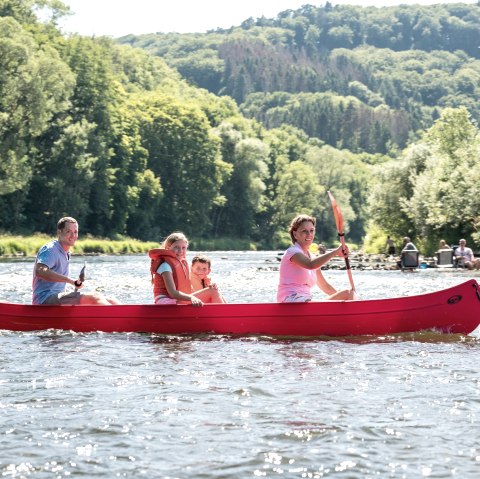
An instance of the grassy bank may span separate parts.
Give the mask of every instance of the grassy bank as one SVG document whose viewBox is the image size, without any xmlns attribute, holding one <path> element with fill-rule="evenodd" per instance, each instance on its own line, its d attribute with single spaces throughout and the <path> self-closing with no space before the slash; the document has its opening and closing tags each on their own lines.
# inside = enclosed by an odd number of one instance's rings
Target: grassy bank
<svg viewBox="0 0 480 479">
<path fill-rule="evenodd" d="M 159 247 L 159 242 L 144 242 L 129 238 L 113 240 L 98 238 L 86 237 L 78 240 L 72 252 L 75 254 L 132 254 L 147 253 L 149 249 Z M 25 237 L 21 236 L 0 235 L 0 256 L 35 256 L 39 248 L 44 244 L 53 238 L 46 235 L 37 235 Z M 247 240 L 243 240 L 227 238 L 221 238 L 219 239 L 194 239 L 190 241 L 190 249 L 198 251 L 229 250 L 256 250 L 255 245 Z"/>
<path fill-rule="evenodd" d="M 145 253 L 150 249 L 154 247 L 158 247 L 158 243 L 148 242 L 142 242 L 137 240 L 131 239 L 112 240 L 108 239 L 92 238 L 83 238 L 78 240 L 72 252 L 75 254 L 124 254 Z M 0 238 L 0 256 L 35 256 L 39 248 L 44 244 L 53 238 L 46 235 L 36 235 L 27 237 L 19 236 L 10 236 L 2 235 Z"/>
</svg>

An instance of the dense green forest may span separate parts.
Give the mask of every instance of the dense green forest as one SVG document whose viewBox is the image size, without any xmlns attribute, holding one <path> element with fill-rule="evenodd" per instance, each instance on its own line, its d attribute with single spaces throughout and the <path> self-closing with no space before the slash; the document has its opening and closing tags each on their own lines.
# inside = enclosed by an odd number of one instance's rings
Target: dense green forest
<svg viewBox="0 0 480 479">
<path fill-rule="evenodd" d="M 466 106 L 476 121 L 480 120 L 480 52 L 479 47 L 480 5 L 452 4 L 425 6 L 402 6 L 383 8 L 366 8 L 343 5 L 332 6 L 328 1 L 322 8 L 306 5 L 300 9 L 281 12 L 276 19 L 248 19 L 239 27 L 202 34 L 156 34 L 122 37 L 119 42 L 140 47 L 163 58 L 194 84 L 219 95 L 228 95 L 235 99 L 246 116 L 256 119 L 268 128 L 290 124 L 336 148 L 385 154 L 406 147 L 418 131 L 431 127 L 443 108 Z"/>
<path fill-rule="evenodd" d="M 79 220 L 82 233 L 113 238 L 125 236 L 156 241 L 175 229 L 199 238 L 247 238 L 261 247 L 278 248 L 289 242 L 286 227 L 292 216 L 303 211 L 318 217 L 318 239 L 327 243 L 335 240 L 335 228 L 326 192 L 331 189 L 344 213 L 349 240 L 373 250 L 384 248 L 386 233 L 398 239 L 408 233 L 426 250 L 432 250 L 441 236 L 452 244 L 462 235 L 480 244 L 478 178 L 480 68 L 479 57 L 480 7 L 476 5 L 405 6 L 380 9 L 329 5 L 282 12 L 274 19 L 247 19 L 240 27 L 201 34 L 155 34 L 117 39 L 65 36 L 55 24 L 68 10 L 59 0 L 1 0 L 0 5 L 0 233 L 53 233 L 57 217 L 70 214 Z M 48 21 L 38 21 L 37 11 L 47 12 Z"/>
</svg>

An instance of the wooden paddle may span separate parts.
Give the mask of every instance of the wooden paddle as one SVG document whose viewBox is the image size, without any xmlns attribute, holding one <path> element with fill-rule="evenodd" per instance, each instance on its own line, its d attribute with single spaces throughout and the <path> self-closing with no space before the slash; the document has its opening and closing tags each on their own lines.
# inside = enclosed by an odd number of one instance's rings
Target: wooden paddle
<svg viewBox="0 0 480 479">
<path fill-rule="evenodd" d="M 334 197 L 329 190 L 327 193 L 330 199 L 337 229 L 337 231 L 342 245 L 345 251 L 346 247 L 344 236 L 344 225 L 343 216 L 339 207 Z M 348 255 L 344 256 L 347 272 L 349 279 L 352 291 L 355 291 L 355 288 L 349 262 Z"/>
<path fill-rule="evenodd" d="M 78 280 L 75 281 L 75 285 L 76 285 L 75 291 L 78 291 L 79 287 L 82 285 L 85 280 L 85 274 L 86 264 L 84 261 L 84 265 L 81 270 L 79 274 Z"/>
</svg>

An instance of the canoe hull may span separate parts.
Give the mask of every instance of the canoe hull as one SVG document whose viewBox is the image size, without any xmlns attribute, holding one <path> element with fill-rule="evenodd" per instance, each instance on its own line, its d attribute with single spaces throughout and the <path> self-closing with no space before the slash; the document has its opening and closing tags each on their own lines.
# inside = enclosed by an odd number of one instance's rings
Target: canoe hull
<svg viewBox="0 0 480 479">
<path fill-rule="evenodd" d="M 286 304 L 266 303 L 205 305 L 205 307 L 140 305 L 90 306 L 40 306 L 0 303 L 0 329 L 18 331 L 28 331 L 52 329 L 72 330 L 78 332 L 144 332 L 166 334 L 195 334 L 206 333 L 219 334 L 284 336 L 301 337 L 371 335 L 380 335 L 411 332 L 434 329 L 439 332 L 470 334 L 480 323 L 480 296 L 478 283 L 473 279 L 457 286 L 437 292 L 400 298 L 368 300 Z"/>
</svg>

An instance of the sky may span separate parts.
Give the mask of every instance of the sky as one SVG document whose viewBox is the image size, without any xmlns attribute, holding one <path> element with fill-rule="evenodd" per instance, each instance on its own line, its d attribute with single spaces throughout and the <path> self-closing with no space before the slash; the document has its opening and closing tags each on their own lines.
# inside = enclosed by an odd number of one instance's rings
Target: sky
<svg viewBox="0 0 480 479">
<path fill-rule="evenodd" d="M 120 37 L 131 33 L 136 34 L 177 32 L 182 33 L 204 32 L 208 30 L 237 26 L 250 17 L 257 18 L 263 16 L 270 18 L 276 17 L 279 12 L 290 9 L 297 9 L 306 4 L 320 6 L 325 4 L 325 0 L 241 0 L 237 1 L 227 0 L 63 0 L 70 8 L 73 15 L 58 24 L 64 33 L 77 33 L 85 35 Z M 362 6 L 392 6 L 402 4 L 421 4 L 426 5 L 442 3 L 460 3 L 458 0 L 330 0 L 332 4 L 346 4 Z M 461 3 L 475 3 L 476 0 L 465 0 Z"/>
</svg>

